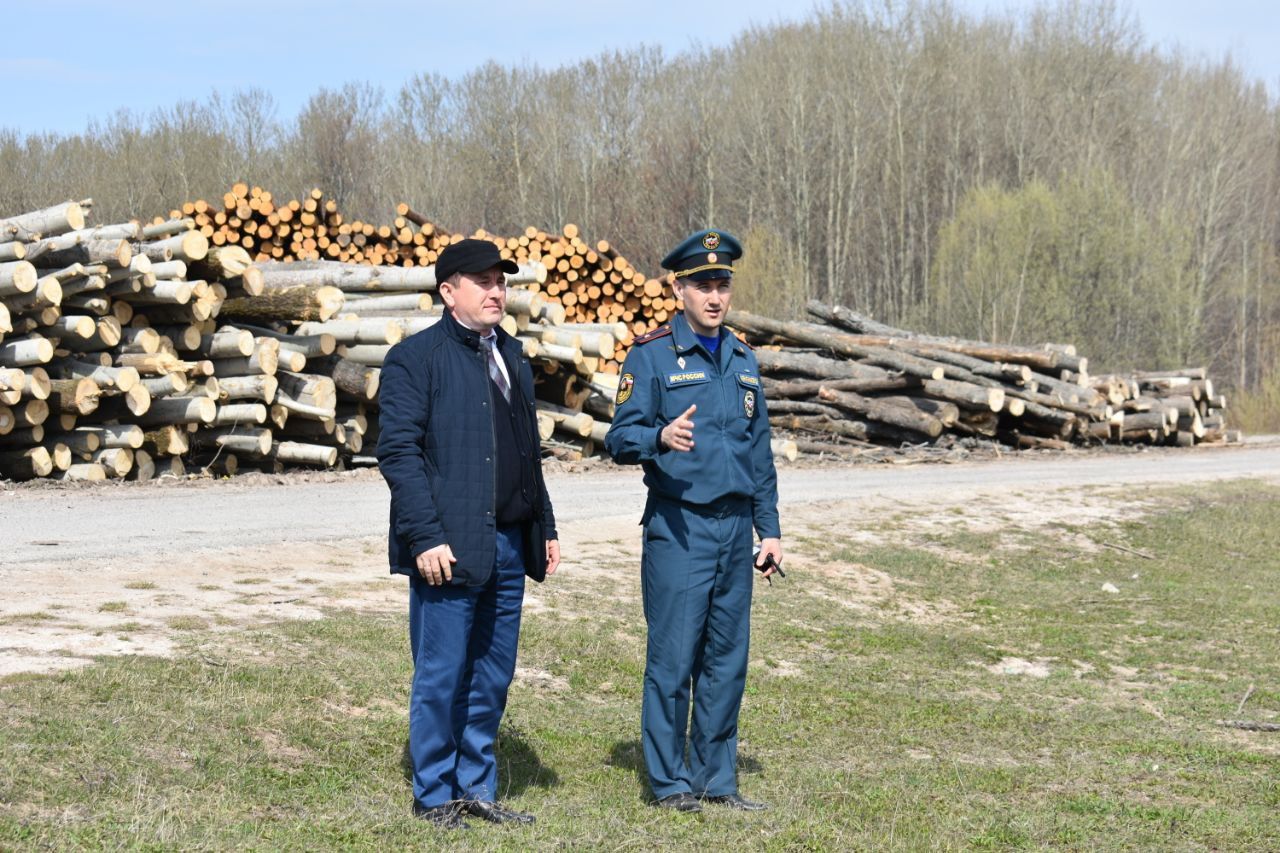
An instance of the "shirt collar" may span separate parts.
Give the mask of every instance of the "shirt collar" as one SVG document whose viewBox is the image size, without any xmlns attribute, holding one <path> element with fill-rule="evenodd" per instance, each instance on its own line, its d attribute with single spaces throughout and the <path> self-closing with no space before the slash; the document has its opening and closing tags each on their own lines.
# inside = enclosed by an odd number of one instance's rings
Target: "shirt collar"
<svg viewBox="0 0 1280 853">
<path fill-rule="evenodd" d="M 697 347 L 700 343 L 682 312 L 677 312 L 670 323 L 675 349 L 678 353 L 685 353 Z M 713 357 L 717 358 L 726 348 L 739 353 L 743 352 L 743 343 L 722 325 L 719 329 L 720 343 L 717 353 Z"/>
<path fill-rule="evenodd" d="M 452 311 L 446 311 L 446 315 L 456 323 L 459 329 L 465 334 L 475 335 L 479 341 L 489 344 L 496 348 L 500 342 L 498 335 L 498 329 L 501 327 L 495 327 L 486 334 L 474 329 L 456 317 Z"/>
</svg>

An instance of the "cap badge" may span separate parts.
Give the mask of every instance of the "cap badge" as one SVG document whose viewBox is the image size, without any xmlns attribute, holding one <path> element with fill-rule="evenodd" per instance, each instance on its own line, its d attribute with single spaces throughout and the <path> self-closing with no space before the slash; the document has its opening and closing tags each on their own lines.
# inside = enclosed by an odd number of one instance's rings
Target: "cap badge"
<svg viewBox="0 0 1280 853">
<path fill-rule="evenodd" d="M 627 401 L 631 396 L 634 383 L 634 376 L 628 372 L 622 376 L 619 382 L 616 400 L 616 405 L 621 405 Z"/>
<path fill-rule="evenodd" d="M 707 257 L 707 263 L 713 264 L 717 262 L 717 256 L 714 252 L 710 252 Z"/>
<path fill-rule="evenodd" d="M 717 232 L 708 232 L 703 238 L 702 243 L 705 248 L 710 251 L 717 249 L 720 244 L 721 238 Z"/>
</svg>

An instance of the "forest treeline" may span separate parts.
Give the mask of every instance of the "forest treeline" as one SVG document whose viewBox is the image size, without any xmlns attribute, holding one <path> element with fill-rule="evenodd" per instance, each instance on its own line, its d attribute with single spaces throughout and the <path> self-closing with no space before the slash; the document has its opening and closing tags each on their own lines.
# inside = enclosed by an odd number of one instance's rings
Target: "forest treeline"
<svg viewBox="0 0 1280 853">
<path fill-rule="evenodd" d="M 359 82 L 317 91 L 297 116 L 281 117 L 268 91 L 253 89 L 180 104 L 145 116 L 122 111 L 69 136 L 0 131 L 0 216 L 70 198 L 94 197 L 96 222 L 164 213 L 186 199 L 219 197 L 237 179 L 259 184 L 288 199 L 320 186 L 350 215 L 387 223 L 401 200 L 450 229 L 508 234 L 576 222 L 591 239 L 606 238 L 651 274 L 667 248 L 691 230 L 712 223 L 744 238 L 747 254 L 737 283 L 744 308 L 797 317 L 807 297 L 839 302 L 896 325 L 997 341 L 1075 343 L 1097 370 L 1209 364 L 1219 381 L 1280 412 L 1280 182 L 1280 115 L 1274 95 L 1229 59 L 1199 60 L 1154 48 L 1130 14 L 1114 3 L 1065 0 L 1028 10 L 975 17 L 939 0 L 837 4 L 816 10 L 803 22 L 746 29 L 730 45 L 670 55 L 642 46 L 559 68 L 489 64 L 462 76 L 419 75 L 392 94 Z"/>
</svg>

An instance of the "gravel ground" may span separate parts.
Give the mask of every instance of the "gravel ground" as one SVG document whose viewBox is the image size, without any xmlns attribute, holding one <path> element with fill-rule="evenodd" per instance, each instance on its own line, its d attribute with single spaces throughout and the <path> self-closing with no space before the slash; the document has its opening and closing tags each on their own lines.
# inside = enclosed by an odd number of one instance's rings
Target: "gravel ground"
<svg viewBox="0 0 1280 853">
<path fill-rule="evenodd" d="M 385 565 L 388 492 L 377 471 L 144 483 L 30 484 L 0 490 L 0 585 L 0 674 L 53 671 L 85 665 L 98 655 L 176 655 L 192 632 L 210 631 L 204 642 L 216 643 L 245 627 L 282 620 L 320 618 L 333 607 L 395 612 L 404 608 L 404 579 L 389 579 Z M 825 566 L 820 546 L 835 531 L 873 539 L 908 518 L 911 529 L 947 528 L 961 518 L 970 525 L 1029 527 L 1059 523 L 1108 525 L 1138 513 L 1149 487 L 1248 478 L 1280 484 L 1280 440 L 1236 446 L 1179 450 L 1029 454 L 938 464 L 828 464 L 811 462 L 779 472 L 784 542 L 793 541 L 789 577 L 848 568 Z M 638 471 L 601 463 L 553 467 L 547 482 L 555 505 L 565 562 L 545 587 L 580 584 L 597 594 L 635 596 L 644 491 Z M 525 608 L 544 607 L 545 588 L 531 584 Z M 867 578 L 875 597 L 892 588 L 891 578 Z"/>
</svg>

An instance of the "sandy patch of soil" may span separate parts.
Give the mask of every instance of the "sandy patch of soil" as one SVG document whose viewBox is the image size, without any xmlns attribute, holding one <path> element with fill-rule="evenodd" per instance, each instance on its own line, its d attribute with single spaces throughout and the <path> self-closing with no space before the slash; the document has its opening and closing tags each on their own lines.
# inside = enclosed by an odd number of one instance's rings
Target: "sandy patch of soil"
<svg viewBox="0 0 1280 853">
<path fill-rule="evenodd" d="M 47 564 L 4 573 L 5 594 L 0 601 L 0 676 L 21 672 L 50 672 L 84 665 L 103 655 L 173 655 L 183 646 L 184 635 L 205 629 L 224 634 L 230 647 L 241 630 L 284 620 L 320 618 L 330 608 L 398 614 L 406 609 L 405 579 L 387 574 L 384 540 L 377 536 L 315 544 L 247 548 L 190 554 L 178 540 L 166 552 L 125 560 L 99 559 Z M 870 566 L 837 561 L 822 544 L 840 540 L 885 545 L 909 537 L 915 547 L 928 547 L 929 535 L 1000 530 L 1020 535 L 1068 535 L 1081 551 L 1094 546 L 1112 523 L 1141 514 L 1145 505 L 1120 491 L 1067 489 L 1036 495 L 999 491 L 959 499 L 944 493 L 893 503 L 874 498 L 791 505 L 784 510 L 789 578 L 779 581 L 849 608 L 863 618 L 900 620 L 933 624 L 963 618 L 955 604 L 914 597 L 910 583 Z M 545 584 L 528 584 L 525 606 L 534 613 L 554 605 L 559 613 L 586 612 L 602 598 L 636 601 L 639 595 L 640 529 L 634 516 L 608 516 L 560 526 L 564 562 L 558 574 Z M 778 674 L 787 674 L 789 664 L 777 662 Z M 254 487 L 246 480 L 236 490 Z"/>
</svg>

